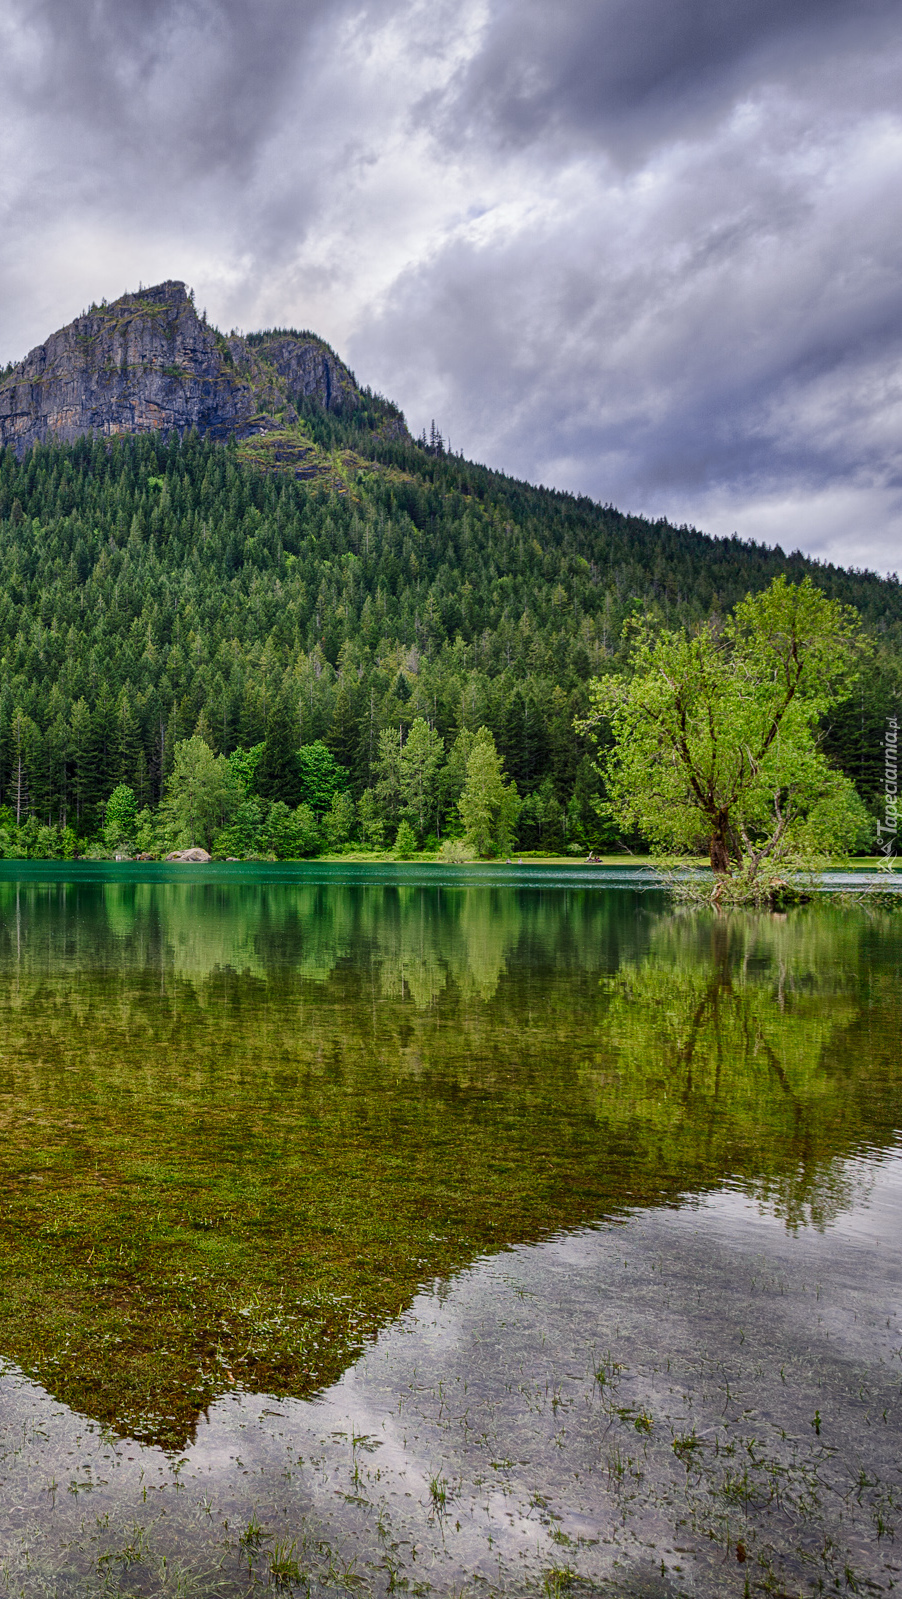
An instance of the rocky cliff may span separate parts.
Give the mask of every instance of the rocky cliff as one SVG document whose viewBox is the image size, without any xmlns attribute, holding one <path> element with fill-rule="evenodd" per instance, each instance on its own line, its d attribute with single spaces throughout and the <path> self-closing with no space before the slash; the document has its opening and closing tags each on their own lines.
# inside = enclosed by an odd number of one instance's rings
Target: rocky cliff
<svg viewBox="0 0 902 1599">
<path fill-rule="evenodd" d="M 216 438 L 263 434 L 294 420 L 294 407 L 300 398 L 312 398 L 331 410 L 357 405 L 363 399 L 352 375 L 324 342 L 311 335 L 285 332 L 225 337 L 199 317 L 184 283 L 168 281 L 88 312 L 54 334 L 0 380 L 0 444 L 12 446 L 19 455 L 34 444 L 51 438 L 69 442 L 80 436 L 193 429 Z"/>
</svg>

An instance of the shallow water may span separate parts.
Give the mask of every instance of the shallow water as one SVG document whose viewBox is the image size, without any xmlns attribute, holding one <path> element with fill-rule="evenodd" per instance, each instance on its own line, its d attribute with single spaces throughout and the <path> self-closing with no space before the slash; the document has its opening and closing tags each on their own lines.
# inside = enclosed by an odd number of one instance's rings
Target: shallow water
<svg viewBox="0 0 902 1599">
<path fill-rule="evenodd" d="M 242 1593 L 279 1584 L 303 1592 L 390 1591 L 702 1594 L 888 1591 L 901 1579 L 893 1533 L 899 1504 L 902 1239 L 902 1059 L 898 1001 L 902 946 L 895 917 L 826 904 L 781 917 L 685 915 L 602 874 L 365 872 L 317 867 L 205 873 L 6 868 L 0 883 L 0 1111 L 3 1115 L 4 1271 L 0 1293 L 0 1583 L 9 1593 Z"/>
</svg>

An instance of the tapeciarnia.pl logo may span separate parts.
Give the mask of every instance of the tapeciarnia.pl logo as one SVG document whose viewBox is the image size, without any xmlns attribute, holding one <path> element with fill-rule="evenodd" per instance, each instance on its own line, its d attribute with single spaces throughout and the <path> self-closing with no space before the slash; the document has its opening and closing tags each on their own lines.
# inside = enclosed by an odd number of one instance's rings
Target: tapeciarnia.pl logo
<svg viewBox="0 0 902 1599">
<path fill-rule="evenodd" d="M 896 841 L 898 830 L 898 736 L 899 722 L 895 715 L 887 718 L 887 724 L 883 742 L 884 754 L 884 822 L 878 822 L 878 849 L 889 863 L 896 852 Z"/>
</svg>

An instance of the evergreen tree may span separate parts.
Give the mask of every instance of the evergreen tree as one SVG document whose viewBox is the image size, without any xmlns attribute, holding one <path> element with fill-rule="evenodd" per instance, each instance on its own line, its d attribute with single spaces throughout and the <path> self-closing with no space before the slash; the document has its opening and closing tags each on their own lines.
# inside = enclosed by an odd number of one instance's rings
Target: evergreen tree
<svg viewBox="0 0 902 1599">
<path fill-rule="evenodd" d="M 406 807 L 398 764 L 412 724 L 424 720 L 447 745 L 426 829 L 457 828 L 466 762 L 454 739 L 485 726 L 528 804 L 522 814 L 523 836 L 538 846 L 558 805 L 571 842 L 594 842 L 580 785 L 587 740 L 573 725 L 588 713 L 588 679 L 623 673 L 628 659 L 623 622 L 643 614 L 664 628 L 721 627 L 731 605 L 783 575 L 797 585 L 807 576 L 828 600 L 856 606 L 875 651 L 865 678 L 825 713 L 817 731 L 822 750 L 852 780 L 874 817 L 880 804 L 882 742 L 888 715 L 902 711 L 902 585 L 741 542 L 625 515 L 582 499 L 531 488 L 445 453 L 379 437 L 368 403 L 359 414 L 326 415 L 312 401 L 303 410 L 310 464 L 321 459 L 323 478 L 300 481 L 255 467 L 256 445 L 145 437 L 40 445 L 23 458 L 0 451 L 0 803 L 15 809 L 13 717 L 17 709 L 34 725 L 18 786 L 40 826 L 72 819 L 82 837 L 96 837 L 103 824 L 103 804 L 120 781 L 133 788 L 140 806 L 159 802 L 178 743 L 196 732 L 225 755 L 263 743 L 275 706 L 284 701 L 292 716 L 291 750 L 325 741 L 336 766 L 347 768 L 353 799 L 374 789 L 392 837 Z M 333 494 L 335 454 L 353 450 L 354 494 Z M 388 470 L 357 474 L 361 455 Z"/>
<path fill-rule="evenodd" d="M 304 798 L 302 776 L 298 758 L 295 717 L 292 709 L 285 699 L 279 699 L 274 704 L 267 721 L 264 746 L 256 771 L 255 789 L 264 798 L 282 801 L 291 807 L 295 806 Z"/>
<path fill-rule="evenodd" d="M 33 745 L 34 724 L 21 708 L 17 708 L 13 715 L 10 728 L 11 766 L 10 793 L 17 826 L 22 825 L 30 805 L 29 768 Z"/>
<path fill-rule="evenodd" d="M 96 789 L 95 758 L 93 720 L 90 709 L 85 699 L 81 697 L 72 707 L 70 726 L 70 745 L 73 771 L 72 784 L 76 818 L 79 823 L 87 822 Z"/>
<path fill-rule="evenodd" d="M 361 842 L 368 848 L 378 850 L 384 848 L 385 832 L 385 823 L 374 791 L 369 788 L 364 790 L 357 807 L 357 820 Z"/>
<path fill-rule="evenodd" d="M 401 762 L 403 731 L 400 726 L 386 728 L 380 733 L 376 761 L 376 793 L 383 816 L 389 826 L 394 826 L 399 818 L 402 795 L 402 769 Z"/>
<path fill-rule="evenodd" d="M 117 783 L 132 785 L 137 777 L 139 758 L 144 753 L 140 725 L 134 710 L 128 689 L 123 686 L 119 696 L 116 709 L 116 751 L 115 772 Z"/>
</svg>

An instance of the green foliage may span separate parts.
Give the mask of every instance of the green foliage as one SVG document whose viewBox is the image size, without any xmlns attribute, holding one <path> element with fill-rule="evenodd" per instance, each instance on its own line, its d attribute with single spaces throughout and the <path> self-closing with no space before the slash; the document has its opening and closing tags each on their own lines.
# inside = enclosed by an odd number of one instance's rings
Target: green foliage
<svg viewBox="0 0 902 1599">
<path fill-rule="evenodd" d="M 230 766 L 241 782 L 246 795 L 252 794 L 256 786 L 257 773 L 264 750 L 264 743 L 260 742 L 250 749 L 246 749 L 239 747 L 233 750 L 228 757 Z"/>
<path fill-rule="evenodd" d="M 321 847 L 322 840 L 316 815 L 310 806 L 302 802 L 295 810 L 294 815 L 296 832 L 295 837 L 296 850 L 298 857 L 317 855 Z"/>
<path fill-rule="evenodd" d="M 351 795 L 345 791 L 333 794 L 330 809 L 323 818 L 322 827 L 323 836 L 331 850 L 339 850 L 350 842 L 354 831 L 356 816 L 356 809 Z"/>
<path fill-rule="evenodd" d="M 211 853 L 218 860 L 274 858 L 282 860 L 294 860 L 317 854 L 322 847 L 323 839 L 314 814 L 308 805 L 302 804 L 292 809 L 282 800 L 271 804 L 254 796 L 239 804 L 230 825 L 216 832 Z"/>
<path fill-rule="evenodd" d="M 580 498 L 530 488 L 429 446 L 406 443 L 388 403 L 366 394 L 357 409 L 336 412 L 302 401 L 303 434 L 322 452 L 353 452 L 363 465 L 333 487 L 242 464 L 237 446 L 149 435 L 36 447 L 22 459 L 0 451 L 0 799 L 18 815 L 95 841 L 103 832 L 106 802 L 119 783 L 133 788 L 139 809 L 154 808 L 163 795 L 178 742 L 196 735 L 236 765 L 245 793 L 326 814 L 336 791 L 373 792 L 376 810 L 365 826 L 390 839 L 404 816 L 422 837 L 456 830 L 470 737 L 484 725 L 525 802 L 521 843 L 526 847 L 614 844 L 623 829 L 597 819 L 605 794 L 584 777 L 589 741 L 574 725 L 589 709 L 587 681 L 624 668 L 623 622 L 638 612 L 665 629 L 718 623 L 729 607 L 782 572 L 797 582 L 808 575 L 826 597 L 857 606 L 876 649 L 860 683 L 829 714 L 824 746 L 874 813 L 879 800 L 881 725 L 902 697 L 902 590 L 898 583 L 805 562 L 803 558 L 627 516 Z M 419 720 L 442 742 L 447 755 L 423 773 L 417 800 L 401 782 L 401 756 Z M 332 755 L 332 777 L 304 768 L 294 787 L 297 751 L 317 744 Z"/>
<path fill-rule="evenodd" d="M 262 826 L 264 819 L 264 809 L 255 798 L 245 798 L 237 807 L 229 827 L 219 830 L 214 839 L 211 853 L 218 859 L 240 859 L 259 852 Z"/>
<path fill-rule="evenodd" d="M 316 815 L 320 816 L 331 807 L 334 796 L 347 785 L 347 772 L 336 761 L 332 753 L 320 739 L 310 744 L 302 746 L 297 757 L 303 801 L 307 804 Z"/>
<path fill-rule="evenodd" d="M 357 818 L 360 840 L 369 849 L 380 850 L 384 847 L 385 831 L 385 823 L 380 812 L 374 791 L 369 788 L 364 790 L 357 807 Z"/>
<path fill-rule="evenodd" d="M 279 699 L 267 718 L 265 741 L 255 770 L 254 785 L 261 797 L 296 805 L 302 797 L 307 798 L 297 751 L 297 731 L 296 722 L 286 699 Z"/>
<path fill-rule="evenodd" d="M 394 847 L 394 853 L 397 859 L 408 859 L 416 853 L 418 847 L 416 835 L 408 821 L 402 820 L 397 829 Z"/>
<path fill-rule="evenodd" d="M 451 838 L 443 841 L 437 853 L 437 859 L 444 864 L 464 864 L 472 860 L 472 855 L 464 840 Z"/>
<path fill-rule="evenodd" d="M 137 827 L 137 808 L 134 790 L 128 785 L 120 784 L 113 791 L 106 805 L 106 817 L 104 835 L 108 848 L 114 850 L 118 847 L 129 847 L 133 842 Z"/>
<path fill-rule="evenodd" d="M 520 805 L 516 785 L 506 780 L 503 766 L 490 730 L 484 727 L 478 730 L 466 762 L 466 777 L 458 807 L 467 845 L 479 857 L 506 853 L 510 849 Z"/>
<path fill-rule="evenodd" d="M 411 725 L 407 738 L 400 750 L 398 765 L 399 785 L 404 817 L 411 823 L 420 841 L 424 839 L 429 819 L 435 814 L 438 778 L 444 752 L 444 743 L 440 735 L 422 718 L 417 718 Z"/>
<path fill-rule="evenodd" d="M 392 726 L 382 730 L 379 736 L 375 767 L 377 775 L 376 798 L 388 823 L 395 823 L 400 813 L 402 786 L 402 771 L 401 758 L 403 746 L 403 725 L 396 728 Z"/>
<path fill-rule="evenodd" d="M 216 757 L 203 739 L 196 736 L 176 744 L 173 769 L 160 810 L 162 826 L 168 830 L 173 847 L 200 845 L 209 849 L 215 836 L 236 813 L 244 797 L 241 781 L 224 756 Z"/>
<path fill-rule="evenodd" d="M 809 579 L 793 586 L 780 577 L 762 594 L 744 599 L 723 626 L 708 622 L 689 632 L 660 632 L 645 624 L 637 625 L 631 675 L 595 680 L 590 687 L 592 711 L 584 726 L 610 723 L 614 743 L 604 767 L 612 813 L 624 826 L 635 827 L 660 850 L 696 853 L 703 838 L 714 869 L 753 885 L 766 873 L 805 862 L 820 853 L 845 847 L 863 825 L 862 806 L 850 781 L 823 756 L 817 736 L 821 720 L 852 688 L 864 649 L 857 613 L 817 590 Z"/>
</svg>

